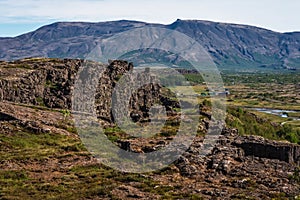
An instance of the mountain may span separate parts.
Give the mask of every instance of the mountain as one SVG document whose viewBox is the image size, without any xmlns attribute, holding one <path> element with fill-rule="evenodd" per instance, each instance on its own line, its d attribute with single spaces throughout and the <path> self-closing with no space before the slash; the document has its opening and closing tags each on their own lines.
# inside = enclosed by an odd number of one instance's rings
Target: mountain
<svg viewBox="0 0 300 200">
<path fill-rule="evenodd" d="M 199 42 L 207 51 L 212 57 L 219 68 L 225 70 L 232 70 L 243 71 L 247 70 L 264 71 L 271 69 L 284 70 L 300 70 L 300 32 L 284 33 L 280 33 L 265 29 L 252 26 L 195 20 L 178 20 L 169 25 L 153 24 L 143 22 L 122 20 L 116 21 L 95 23 L 75 22 L 60 22 L 42 27 L 35 31 L 12 38 L 0 38 L 0 60 L 14 60 L 27 57 L 73 58 L 83 58 L 99 43 L 99 39 L 113 36 L 114 34 L 140 27 L 152 26 L 165 28 L 178 31 L 185 34 Z"/>
</svg>

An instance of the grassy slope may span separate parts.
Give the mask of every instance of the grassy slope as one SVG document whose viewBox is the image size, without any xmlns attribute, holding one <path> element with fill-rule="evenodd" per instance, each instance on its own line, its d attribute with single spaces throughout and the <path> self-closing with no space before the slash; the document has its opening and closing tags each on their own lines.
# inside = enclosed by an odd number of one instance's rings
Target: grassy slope
<svg viewBox="0 0 300 200">
<path fill-rule="evenodd" d="M 141 174 L 136 174 L 119 172 L 98 163 L 87 151 L 74 131 L 70 126 L 70 122 L 67 118 L 63 123 L 60 121 L 55 125 L 69 131 L 69 135 L 64 135 L 56 133 L 36 133 L 30 132 L 14 122 L 1 122 L 0 143 L 0 199 L 119 199 L 122 191 L 127 195 L 133 195 L 140 194 L 148 199 L 155 199 L 159 198 L 164 199 L 201 199 L 200 196 L 181 191 L 182 183 L 181 181 L 176 182 L 174 186 L 166 185 L 162 182 L 156 179 L 155 175 L 159 176 L 178 173 L 172 169 L 174 165 L 155 173 Z M 51 111 L 38 107 L 31 107 L 25 106 L 27 110 L 34 110 L 33 112 L 38 113 L 42 111 L 50 113 L 55 112 L 55 115 L 63 115 L 62 112 Z"/>
</svg>

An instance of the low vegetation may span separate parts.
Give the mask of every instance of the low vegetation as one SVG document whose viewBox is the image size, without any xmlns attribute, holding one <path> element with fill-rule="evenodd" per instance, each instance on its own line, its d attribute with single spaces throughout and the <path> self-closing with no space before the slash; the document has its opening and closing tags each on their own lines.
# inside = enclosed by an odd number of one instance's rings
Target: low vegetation
<svg viewBox="0 0 300 200">
<path fill-rule="evenodd" d="M 267 118 L 261 118 L 250 111 L 243 109 L 239 107 L 228 107 L 228 116 L 226 122 L 229 127 L 236 128 L 238 129 L 241 135 L 257 135 L 262 136 L 269 139 L 278 140 L 285 140 L 289 141 L 293 143 L 300 143 L 300 130 L 295 128 L 288 124 L 283 125 L 273 122 Z"/>
</svg>

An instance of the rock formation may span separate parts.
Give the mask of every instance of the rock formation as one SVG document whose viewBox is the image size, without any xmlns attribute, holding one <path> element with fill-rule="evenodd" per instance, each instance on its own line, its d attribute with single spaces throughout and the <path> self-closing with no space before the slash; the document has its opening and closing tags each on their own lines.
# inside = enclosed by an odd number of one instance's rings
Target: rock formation
<svg viewBox="0 0 300 200">
<path fill-rule="evenodd" d="M 99 68 L 99 63 L 86 63 L 82 60 L 76 60 L 66 59 L 62 60 L 54 59 L 27 59 L 8 63 L 2 61 L 0 71 L 1 75 L 0 84 L 0 100 L 18 103 L 45 106 L 49 108 L 66 109 L 72 109 L 72 97 L 76 76 L 86 75 L 85 79 L 88 81 L 97 73 L 97 66 L 101 71 L 100 77 L 96 76 L 99 81 L 94 94 L 95 98 L 91 100 L 96 109 L 98 118 L 109 123 L 113 123 L 112 106 L 112 99 L 120 99 L 121 97 L 112 98 L 113 92 L 116 85 L 121 77 L 133 70 L 133 65 L 125 61 L 113 61 L 108 65 L 103 65 Z M 154 77 L 147 72 L 138 73 L 138 77 L 134 79 L 127 77 L 124 83 L 126 91 L 121 94 L 127 96 L 130 92 L 130 85 L 136 85 L 139 80 L 141 86 L 131 94 L 130 103 L 130 115 L 136 121 L 147 120 L 150 107 L 156 102 L 163 101 L 163 105 L 175 106 L 176 103 L 161 95 L 160 90 L 161 86 L 153 81 Z M 81 72 L 82 73 L 78 74 L 79 67 L 83 67 Z M 115 110 L 116 115 L 124 111 Z M 143 81 L 150 83 L 143 86 Z M 89 101 L 86 99 L 81 99 L 81 101 Z M 92 65 L 92 67 L 85 67 L 83 66 Z M 88 85 L 87 89 L 93 90 Z M 169 106 L 167 111 L 171 111 Z M 83 85 L 86 83 L 80 83 Z"/>
<path fill-rule="evenodd" d="M 257 136 L 240 136 L 237 130 L 224 128 L 220 137 L 212 152 L 206 156 L 202 157 L 204 135 L 195 137 L 194 142 L 183 155 L 168 168 L 156 173 L 147 176 L 158 181 L 162 184 L 174 185 L 174 191 L 180 191 L 210 199 L 230 199 L 251 197 L 255 199 L 267 199 L 283 197 L 292 198 L 299 194 L 300 189 L 297 172 L 300 162 L 300 146 L 286 142 L 271 141 Z M 78 73 L 83 60 L 29 59 L 21 61 L 0 63 L 0 131 L 3 136 L 14 136 L 24 132 L 36 135 L 43 135 L 52 134 L 68 136 L 72 138 L 78 138 L 70 121 L 65 120 L 61 109 L 70 109 L 75 78 Z M 125 74 L 133 69 L 132 64 L 124 61 L 114 61 L 105 67 L 97 85 L 95 97 L 95 106 L 98 118 L 111 125 L 115 122 L 111 110 L 111 98 L 114 88 Z M 147 84 L 131 95 L 130 102 L 130 117 L 137 122 L 143 123 L 148 121 L 150 107 L 159 101 L 165 106 L 168 114 L 178 126 L 178 116 L 171 110 L 179 106 L 176 102 L 161 94 L 161 84 Z M 172 140 L 172 136 L 163 136 L 158 138 L 118 139 L 115 143 L 125 150 L 143 154 L 163 148 Z M 49 164 L 50 172 L 57 171 L 62 174 L 66 174 L 67 168 L 62 160 L 66 159 L 67 167 L 74 166 L 74 162 L 91 163 L 97 163 L 91 158 L 80 155 L 73 159 L 61 156 L 60 152 L 55 161 L 57 165 L 53 164 L 52 158 L 47 160 Z M 125 189 L 141 198 L 155 198 L 159 196 L 140 190 L 140 186 L 133 181 L 129 181 L 126 187 L 115 187 L 115 195 L 122 190 L 122 198 L 126 195 Z M 25 166 L 25 170 L 31 167 L 31 162 L 39 162 L 39 160 L 20 161 L 11 159 L 12 160 L 0 160 L 0 169 L 24 169 L 19 166 Z M 205 112 L 199 126 L 204 132 L 209 126 L 210 114 Z M 0 140 L 0 154 L 13 147 L 7 146 L 7 140 Z M 30 173 L 40 177 L 46 167 L 42 167 L 44 160 L 34 166 L 40 166 L 43 170 L 34 170 Z M 147 70 L 141 75 L 140 80 L 153 79 Z M 63 147 L 64 151 L 79 151 L 74 147 Z M 129 84 L 133 81 L 129 78 L 124 80 Z"/>
</svg>

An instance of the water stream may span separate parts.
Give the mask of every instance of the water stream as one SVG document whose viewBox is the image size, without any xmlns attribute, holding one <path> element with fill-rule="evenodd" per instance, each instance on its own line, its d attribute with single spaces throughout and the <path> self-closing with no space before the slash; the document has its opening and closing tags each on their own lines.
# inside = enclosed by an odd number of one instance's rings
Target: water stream
<svg viewBox="0 0 300 200">
<path fill-rule="evenodd" d="M 300 111 L 292 110 L 285 110 L 277 109 L 261 108 L 252 108 L 250 109 L 265 113 L 271 114 L 285 118 L 290 118 L 294 120 L 300 120 L 300 118 L 296 117 L 289 117 L 289 113 L 300 113 Z"/>
</svg>

